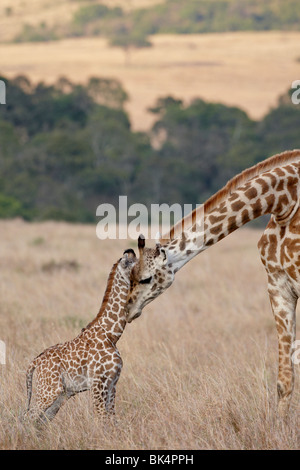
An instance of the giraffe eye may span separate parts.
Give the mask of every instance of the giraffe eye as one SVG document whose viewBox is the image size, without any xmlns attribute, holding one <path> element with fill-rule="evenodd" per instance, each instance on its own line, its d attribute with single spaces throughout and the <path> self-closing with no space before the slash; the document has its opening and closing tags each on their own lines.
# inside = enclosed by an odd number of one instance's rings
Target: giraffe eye
<svg viewBox="0 0 300 470">
<path fill-rule="evenodd" d="M 149 284 L 151 282 L 152 278 L 152 276 L 149 277 L 139 281 L 140 284 Z"/>
</svg>

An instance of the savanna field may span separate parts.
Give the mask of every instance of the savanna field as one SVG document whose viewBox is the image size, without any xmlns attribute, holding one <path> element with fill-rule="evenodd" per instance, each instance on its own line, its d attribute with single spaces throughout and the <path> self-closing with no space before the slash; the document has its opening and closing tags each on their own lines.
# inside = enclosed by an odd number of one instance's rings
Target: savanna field
<svg viewBox="0 0 300 470">
<path fill-rule="evenodd" d="M 243 449 L 298 449 L 300 443 L 299 422 L 300 385 L 298 364 L 296 367 L 296 383 L 289 420 L 285 423 L 276 421 L 277 337 L 266 288 L 266 277 L 256 246 L 261 230 L 241 229 L 194 259 L 178 273 L 175 282 L 162 296 L 145 308 L 141 317 L 127 326 L 118 344 L 124 365 L 117 387 L 116 408 L 117 424 L 104 426 L 94 415 L 89 391 L 69 400 L 44 432 L 38 434 L 32 425 L 20 426 L 18 417 L 26 408 L 25 372 L 29 361 L 48 346 L 73 338 L 97 315 L 110 269 L 126 248 L 136 248 L 135 241 L 117 240 L 100 241 L 96 236 L 96 226 L 53 222 L 27 223 L 21 220 L 5 221 L 0 222 L 0 339 L 7 344 L 6 365 L 1 365 L 0 430 L 0 449 Z"/>
</svg>

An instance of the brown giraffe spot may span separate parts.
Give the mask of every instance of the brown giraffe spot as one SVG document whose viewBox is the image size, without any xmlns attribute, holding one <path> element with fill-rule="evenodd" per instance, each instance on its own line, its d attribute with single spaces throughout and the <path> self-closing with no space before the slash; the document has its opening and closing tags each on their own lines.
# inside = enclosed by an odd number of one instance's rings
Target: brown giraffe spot
<svg viewBox="0 0 300 470">
<path fill-rule="evenodd" d="M 183 251 L 185 249 L 186 245 L 186 236 L 184 232 L 182 234 L 182 238 L 179 245 L 180 250 Z"/>
<path fill-rule="evenodd" d="M 285 176 L 285 172 L 280 168 L 275 168 L 274 172 L 280 177 L 284 177 Z"/>
<path fill-rule="evenodd" d="M 185 248 L 186 244 L 185 240 L 181 240 L 179 246 L 179 247 L 182 252 Z"/>
<path fill-rule="evenodd" d="M 270 274 L 271 272 L 271 276 L 268 277 L 268 283 L 273 285 L 275 284 L 274 281 L 274 274 L 277 270 L 278 269 L 272 266 L 273 265 L 268 264 L 268 269 L 267 269 Z M 275 294 L 276 296 L 276 292 L 275 290 Z M 276 304 L 277 306 L 277 303 Z"/>
<path fill-rule="evenodd" d="M 253 214 L 253 218 L 256 218 L 262 215 L 262 210 L 263 212 L 261 201 L 259 198 L 255 203 L 250 205 L 252 209 Z"/>
<path fill-rule="evenodd" d="M 276 228 L 277 225 L 276 224 L 275 220 L 272 218 L 271 218 L 268 224 L 268 228 L 272 229 Z"/>
<path fill-rule="evenodd" d="M 291 266 L 286 269 L 286 270 L 288 274 L 292 279 L 297 280 L 297 276 L 295 267 L 293 266 Z"/>
<path fill-rule="evenodd" d="M 205 243 L 206 246 L 210 246 L 214 244 L 214 242 L 213 238 L 209 238 L 211 239 L 208 239 Z"/>
<path fill-rule="evenodd" d="M 236 223 L 236 216 L 232 216 L 228 218 L 227 226 L 230 233 L 238 228 L 237 224 Z"/>
<path fill-rule="evenodd" d="M 254 199 L 256 196 L 257 198 L 257 191 L 255 187 L 252 187 L 249 189 L 244 193 L 249 200 Z"/>
<path fill-rule="evenodd" d="M 284 180 L 283 179 L 279 180 L 279 181 L 275 189 L 277 190 L 275 191 L 283 191 L 284 189 Z"/>
<path fill-rule="evenodd" d="M 266 173 L 265 172 L 265 176 L 269 178 L 271 181 L 271 187 L 273 187 L 273 189 L 276 185 L 277 181 L 277 179 L 273 173 L 268 173 L 270 172 Z"/>
<path fill-rule="evenodd" d="M 292 198 L 292 199 L 296 201 L 298 197 L 298 190 L 297 192 L 298 184 L 298 179 L 294 177 L 288 177 L 288 180 L 287 189 L 289 192 Z"/>
<path fill-rule="evenodd" d="M 244 209 L 242 213 L 242 223 L 243 225 L 250 221 L 250 218 L 249 213 L 247 209 Z"/>
<path fill-rule="evenodd" d="M 279 326 L 284 329 L 285 329 L 285 324 L 282 318 L 278 316 L 276 316 L 277 327 L 278 326 Z"/>
<path fill-rule="evenodd" d="M 227 215 L 222 215 L 218 216 L 210 215 L 209 218 L 210 223 L 213 224 L 218 223 L 216 222 L 221 222 L 226 216 Z"/>
<path fill-rule="evenodd" d="M 284 319 L 286 316 L 286 312 L 284 310 L 280 310 L 277 314 L 278 317 L 279 315 L 279 317 Z"/>
<path fill-rule="evenodd" d="M 218 209 L 217 209 L 220 214 L 228 213 L 227 212 L 228 210 L 225 202 L 223 202 L 219 205 Z"/>
<path fill-rule="evenodd" d="M 266 197 L 266 201 L 268 206 L 268 211 L 270 211 L 271 213 L 275 200 L 275 196 L 272 194 L 270 194 L 270 195 Z"/>
<path fill-rule="evenodd" d="M 282 194 L 278 199 L 276 210 L 276 212 L 281 213 L 284 211 L 285 207 L 289 204 L 289 200 L 286 194 Z"/>
<path fill-rule="evenodd" d="M 290 173 L 293 174 L 295 174 L 295 172 L 293 168 L 294 167 L 292 167 L 288 165 L 289 166 L 285 166 L 285 170 Z"/>
<path fill-rule="evenodd" d="M 236 212 L 241 210 L 245 205 L 246 204 L 242 201 L 238 201 L 232 204 L 231 205 L 231 209 Z"/>
<path fill-rule="evenodd" d="M 259 183 L 262 189 L 261 195 L 262 195 L 266 194 L 269 190 L 269 185 L 264 179 L 260 178 L 256 179 L 256 182 Z"/>
<path fill-rule="evenodd" d="M 210 229 L 210 233 L 216 235 L 220 233 L 222 229 L 222 224 L 217 225 L 219 226 L 213 227 Z"/>
<path fill-rule="evenodd" d="M 269 236 L 269 241 L 268 260 L 270 261 L 274 261 L 275 263 L 277 259 L 276 255 L 277 239 L 275 235 L 271 234 Z"/>
<path fill-rule="evenodd" d="M 111 313 L 111 317 L 112 323 L 117 323 L 118 319 L 118 317 L 117 313 L 115 314 Z"/>
<path fill-rule="evenodd" d="M 283 326 L 277 325 L 276 326 L 278 334 L 282 335 L 281 334 L 283 333 L 284 329 L 281 327 Z"/>
</svg>

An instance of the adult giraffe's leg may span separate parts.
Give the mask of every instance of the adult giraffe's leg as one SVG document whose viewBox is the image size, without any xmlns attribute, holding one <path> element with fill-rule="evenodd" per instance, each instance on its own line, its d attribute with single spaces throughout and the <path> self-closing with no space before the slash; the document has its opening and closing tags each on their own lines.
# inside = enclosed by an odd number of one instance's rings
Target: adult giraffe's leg
<svg viewBox="0 0 300 470">
<path fill-rule="evenodd" d="M 284 417 L 287 415 L 293 390 L 294 380 L 294 370 L 292 358 L 293 344 L 295 340 L 296 320 L 296 311 L 297 297 L 294 292 L 287 279 L 286 275 L 283 271 L 281 276 L 281 282 L 277 283 L 278 287 L 274 287 L 274 279 L 269 277 L 269 288 L 268 288 L 270 300 L 275 319 L 278 337 L 278 378 L 277 382 L 278 404 L 278 412 L 279 416 Z M 277 281 L 280 279 L 277 276 Z"/>
</svg>

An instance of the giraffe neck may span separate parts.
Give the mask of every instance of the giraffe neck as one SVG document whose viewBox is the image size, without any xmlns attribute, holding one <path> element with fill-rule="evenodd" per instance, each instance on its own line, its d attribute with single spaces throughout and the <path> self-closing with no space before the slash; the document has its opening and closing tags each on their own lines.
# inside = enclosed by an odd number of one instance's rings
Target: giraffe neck
<svg viewBox="0 0 300 470">
<path fill-rule="evenodd" d="M 90 334 L 103 337 L 103 333 L 109 338 L 111 342 L 115 344 L 121 336 L 124 330 L 126 323 L 126 316 L 125 309 L 130 285 L 130 281 L 124 278 L 121 271 L 118 268 L 118 264 L 113 267 L 109 277 L 103 300 L 98 314 L 94 320 L 86 327 L 85 331 L 89 330 Z"/>
<path fill-rule="evenodd" d="M 175 272 L 196 255 L 221 240 L 241 226 L 258 217 L 265 214 L 273 214 L 278 224 L 286 224 L 296 211 L 299 203 L 299 162 L 298 165 L 289 165 L 277 168 L 257 176 L 227 195 L 218 206 L 207 211 L 208 205 L 204 204 L 198 211 L 198 223 L 194 223 L 189 229 L 183 231 L 177 239 L 167 241 L 169 260 Z"/>
</svg>

